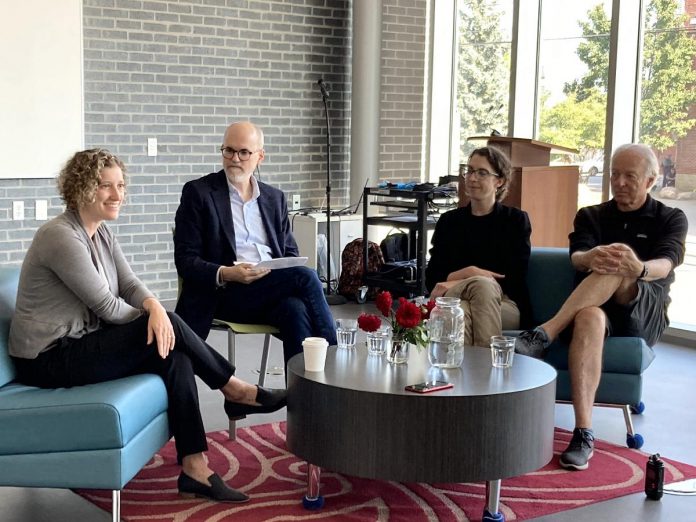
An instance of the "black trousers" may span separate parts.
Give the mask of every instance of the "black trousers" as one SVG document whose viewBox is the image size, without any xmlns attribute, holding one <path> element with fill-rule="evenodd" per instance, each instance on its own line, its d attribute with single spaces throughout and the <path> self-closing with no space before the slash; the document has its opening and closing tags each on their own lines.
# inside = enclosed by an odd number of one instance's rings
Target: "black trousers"
<svg viewBox="0 0 696 522">
<path fill-rule="evenodd" d="M 325 337 L 331 346 L 336 344 L 335 322 L 323 293 L 322 287 L 315 271 L 306 267 L 293 267 L 280 270 L 273 270 L 265 276 L 249 284 L 229 283 L 223 288 L 218 290 L 221 294 L 215 314 L 216 318 L 232 321 L 269 324 L 278 327 L 283 344 L 285 364 L 294 355 L 302 352 L 302 342 L 307 337 L 316 336 Z"/>
<path fill-rule="evenodd" d="M 199 406 L 195 375 L 199 376 L 206 385 L 213 389 L 221 389 L 234 373 L 234 367 L 221 355 L 203 341 L 175 314 L 169 313 L 176 338 L 175 346 L 166 359 L 160 358 L 155 343 L 146 345 L 148 317 L 143 316 L 129 323 L 121 325 L 108 325 L 78 339 L 63 337 L 56 346 L 42 353 L 35 359 L 12 358 L 16 366 L 19 381 L 27 385 L 48 388 L 70 387 L 102 382 L 139 374 L 150 373 L 159 375 L 164 381 L 168 397 L 168 416 L 170 429 L 174 437 L 179 458 L 207 450 L 205 432 Z"/>
</svg>

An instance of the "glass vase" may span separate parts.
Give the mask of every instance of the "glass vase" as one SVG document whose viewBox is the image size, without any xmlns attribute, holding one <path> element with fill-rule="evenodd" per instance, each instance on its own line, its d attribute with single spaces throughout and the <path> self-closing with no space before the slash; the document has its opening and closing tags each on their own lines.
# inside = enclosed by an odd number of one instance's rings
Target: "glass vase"
<svg viewBox="0 0 696 522">
<path fill-rule="evenodd" d="M 460 306 L 460 299 L 455 297 L 437 297 L 436 306 L 432 311 L 428 323 L 428 359 L 431 365 L 440 368 L 455 368 L 460 367 L 463 361 L 464 313 Z"/>
<path fill-rule="evenodd" d="M 387 350 L 387 359 L 390 363 L 397 364 L 402 364 L 407 362 L 409 357 L 409 352 L 410 344 L 406 341 L 402 339 L 393 338 L 391 343 L 391 347 Z"/>
</svg>

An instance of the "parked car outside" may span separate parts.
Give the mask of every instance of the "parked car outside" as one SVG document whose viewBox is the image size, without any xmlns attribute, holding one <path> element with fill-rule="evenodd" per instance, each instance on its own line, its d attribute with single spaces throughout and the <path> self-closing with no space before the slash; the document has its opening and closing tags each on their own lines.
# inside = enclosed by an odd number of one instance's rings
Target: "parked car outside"
<svg viewBox="0 0 696 522">
<path fill-rule="evenodd" d="M 587 183 L 590 177 L 596 176 L 602 173 L 604 168 L 604 159 L 602 155 L 597 157 L 587 159 L 580 163 L 580 181 L 583 183 Z"/>
</svg>

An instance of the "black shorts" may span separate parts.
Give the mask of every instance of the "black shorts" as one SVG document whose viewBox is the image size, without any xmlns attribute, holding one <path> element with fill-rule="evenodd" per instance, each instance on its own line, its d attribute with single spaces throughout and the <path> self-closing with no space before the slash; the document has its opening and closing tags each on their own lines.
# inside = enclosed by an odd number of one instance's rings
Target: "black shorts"
<svg viewBox="0 0 696 522">
<path fill-rule="evenodd" d="M 611 300 L 601 306 L 607 317 L 607 334 L 611 336 L 642 337 L 650 347 L 657 343 L 667 325 L 666 300 L 663 295 L 664 290 L 662 286 L 645 281 L 637 280 L 638 294 L 631 302 L 625 305 L 619 304 Z"/>
<path fill-rule="evenodd" d="M 623 305 L 610 300 L 601 307 L 607 318 L 605 337 L 611 336 L 624 337 L 642 337 L 648 345 L 652 347 L 657 343 L 668 323 L 666 311 L 667 305 L 666 300 L 663 296 L 664 289 L 659 285 L 644 281 L 637 280 L 638 292 L 636 296 L 630 303 Z M 573 323 L 561 333 L 561 339 L 567 343 L 572 339 Z"/>
</svg>

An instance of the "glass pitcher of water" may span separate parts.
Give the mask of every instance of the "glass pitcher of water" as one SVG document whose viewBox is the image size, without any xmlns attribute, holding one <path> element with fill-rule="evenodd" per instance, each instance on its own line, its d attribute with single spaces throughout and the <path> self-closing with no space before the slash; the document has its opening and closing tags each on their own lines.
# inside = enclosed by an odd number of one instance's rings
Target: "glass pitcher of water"
<svg viewBox="0 0 696 522">
<path fill-rule="evenodd" d="M 462 365 L 464 353 L 463 347 L 464 331 L 464 311 L 459 307 L 460 299 L 455 297 L 437 297 L 435 307 L 431 312 L 428 327 L 429 344 L 428 349 L 428 358 L 431 365 L 440 368 L 456 368 Z"/>
</svg>

